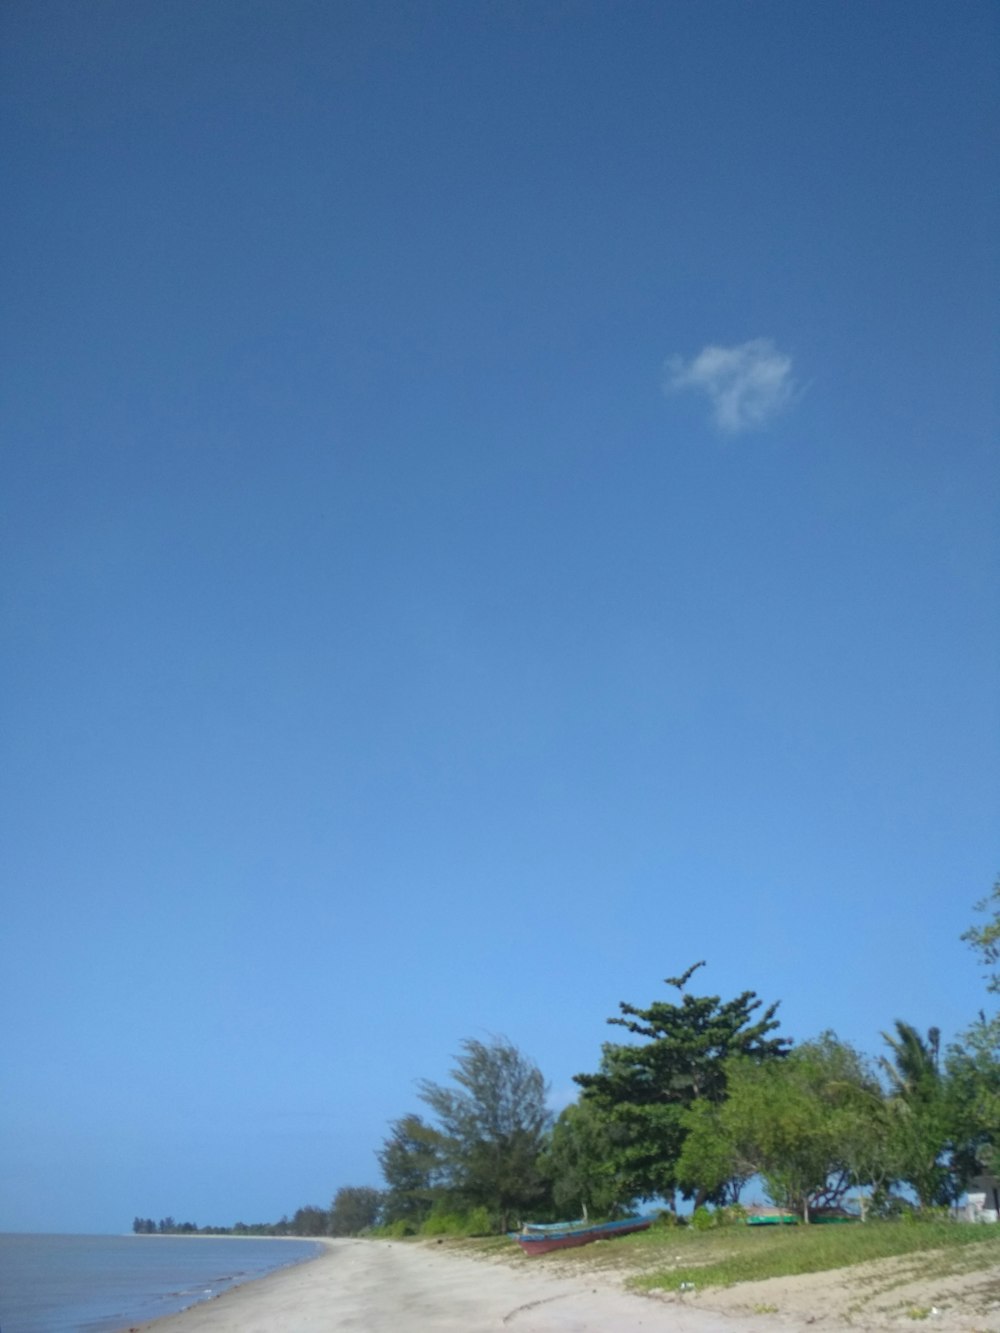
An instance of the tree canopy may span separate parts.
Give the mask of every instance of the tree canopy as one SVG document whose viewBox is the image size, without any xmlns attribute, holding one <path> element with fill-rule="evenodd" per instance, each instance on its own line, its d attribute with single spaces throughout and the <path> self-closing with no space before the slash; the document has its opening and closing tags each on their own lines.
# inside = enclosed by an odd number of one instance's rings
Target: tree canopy
<svg viewBox="0 0 1000 1333">
<path fill-rule="evenodd" d="M 983 965 L 994 970 L 987 974 L 988 990 L 993 993 L 1000 993 L 1000 971 L 996 970 L 1000 964 L 1000 877 L 995 881 L 990 895 L 976 905 L 976 910 L 989 916 L 988 920 L 981 925 L 974 925 L 962 935 L 962 939 L 969 943 L 979 955 Z"/>
<path fill-rule="evenodd" d="M 378 1189 L 363 1187 L 343 1187 L 337 1191 L 332 1202 L 329 1215 L 329 1234 L 336 1237 L 355 1236 L 375 1226 L 379 1218 L 382 1202 L 382 1194 Z"/>
<path fill-rule="evenodd" d="M 555 1208 L 564 1214 L 612 1217 L 621 1212 L 631 1211 L 633 1200 L 623 1182 L 614 1158 L 615 1128 L 609 1118 L 601 1114 L 593 1102 L 583 1099 L 565 1108 L 556 1120 L 542 1164 L 544 1173 L 550 1182 Z"/>
<path fill-rule="evenodd" d="M 785 1056 L 791 1040 L 770 1035 L 778 1026 L 776 1002 L 758 1015 L 763 1003 L 749 990 L 724 1003 L 719 996 L 694 996 L 685 989 L 691 977 L 704 963 L 697 963 L 680 976 L 666 979 L 680 994 L 680 1003 L 656 1001 L 644 1009 L 622 1001 L 620 1015 L 607 1020 L 644 1040 L 637 1044 L 604 1044 L 599 1072 L 574 1076 L 585 1097 L 614 1124 L 611 1155 L 626 1194 L 636 1197 L 672 1199 L 681 1183 L 677 1169 L 688 1128 L 684 1112 L 697 1101 L 718 1102 L 725 1097 L 727 1060 L 739 1054 L 752 1063 L 761 1063 Z"/>
<path fill-rule="evenodd" d="M 687 1115 L 689 1131 L 680 1162 L 681 1177 L 710 1197 L 731 1180 L 741 1184 L 753 1174 L 759 1174 L 772 1201 L 807 1218 L 815 1207 L 840 1205 L 849 1186 L 870 1182 L 869 1166 L 883 1158 L 888 1142 L 888 1123 L 881 1086 L 860 1055 L 830 1032 L 799 1046 L 782 1061 L 755 1062 L 740 1054 L 727 1062 L 727 1096 L 721 1104 L 699 1099 Z"/>
<path fill-rule="evenodd" d="M 409 1199 L 411 1215 L 432 1199 L 446 1197 L 463 1206 L 485 1208 L 496 1218 L 501 1229 L 507 1229 L 511 1218 L 546 1201 L 547 1187 L 539 1162 L 552 1119 L 546 1103 L 547 1087 L 538 1067 L 505 1038 L 495 1037 L 488 1042 L 466 1038 L 453 1068 L 451 1086 L 423 1079 L 418 1086 L 420 1097 L 433 1113 L 437 1124 L 427 1125 L 416 1115 L 397 1121 L 379 1156 L 388 1187 L 387 1217 L 405 1217 Z"/>
<path fill-rule="evenodd" d="M 411 1113 L 391 1122 L 391 1131 L 377 1154 L 386 1188 L 383 1203 L 383 1220 L 387 1223 L 402 1222 L 417 1226 L 427 1217 L 444 1181 L 445 1165 L 444 1161 L 445 1145 L 442 1133 L 424 1121 L 422 1117 Z"/>
</svg>

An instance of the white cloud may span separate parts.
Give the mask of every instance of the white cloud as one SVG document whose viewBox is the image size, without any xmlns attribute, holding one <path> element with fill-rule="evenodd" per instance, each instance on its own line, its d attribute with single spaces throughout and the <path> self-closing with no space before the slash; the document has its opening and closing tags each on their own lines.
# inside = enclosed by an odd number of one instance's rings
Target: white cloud
<svg viewBox="0 0 1000 1333">
<path fill-rule="evenodd" d="M 759 338 L 731 347 L 708 345 L 690 360 L 675 355 L 666 362 L 664 387 L 667 392 L 691 389 L 703 392 L 711 403 L 713 420 L 720 429 L 730 434 L 763 428 L 792 402 L 797 393 L 790 357 L 780 352 L 769 339 Z"/>
</svg>

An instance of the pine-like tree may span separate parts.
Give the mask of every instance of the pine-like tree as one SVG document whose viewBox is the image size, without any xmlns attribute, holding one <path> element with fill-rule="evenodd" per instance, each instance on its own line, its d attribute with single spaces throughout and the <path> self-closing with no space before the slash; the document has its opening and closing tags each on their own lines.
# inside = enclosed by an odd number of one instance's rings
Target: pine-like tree
<svg viewBox="0 0 1000 1333">
<path fill-rule="evenodd" d="M 716 1103 L 726 1096 L 726 1060 L 738 1054 L 758 1063 L 786 1055 L 790 1039 L 769 1036 L 779 1025 L 775 1017 L 777 1002 L 756 1016 L 763 1002 L 750 990 L 725 1003 L 717 996 L 695 996 L 685 991 L 690 978 L 704 963 L 697 963 L 680 976 L 666 980 L 681 993 L 680 1003 L 656 1001 L 645 1009 L 621 1002 L 621 1015 L 607 1020 L 644 1040 L 640 1044 L 605 1044 L 598 1073 L 576 1075 L 585 1097 L 612 1121 L 616 1172 L 627 1194 L 643 1198 L 663 1197 L 672 1205 L 678 1185 L 677 1166 L 686 1133 L 684 1113 L 697 1099 Z"/>
</svg>

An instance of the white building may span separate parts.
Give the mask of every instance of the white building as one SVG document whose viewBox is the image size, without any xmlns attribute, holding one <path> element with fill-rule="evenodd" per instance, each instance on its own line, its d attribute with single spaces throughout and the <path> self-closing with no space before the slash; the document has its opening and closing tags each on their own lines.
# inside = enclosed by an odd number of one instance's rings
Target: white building
<svg viewBox="0 0 1000 1333">
<path fill-rule="evenodd" d="M 969 1183 L 965 1211 L 967 1220 L 996 1223 L 1000 1218 L 1000 1177 L 988 1174 L 984 1174 L 973 1178 Z"/>
</svg>

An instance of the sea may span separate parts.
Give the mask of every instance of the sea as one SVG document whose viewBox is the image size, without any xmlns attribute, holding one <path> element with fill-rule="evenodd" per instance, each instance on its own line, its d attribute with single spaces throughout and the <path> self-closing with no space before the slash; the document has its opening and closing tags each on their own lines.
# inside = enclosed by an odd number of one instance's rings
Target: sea
<svg viewBox="0 0 1000 1333">
<path fill-rule="evenodd" d="M 323 1247 L 309 1240 L 186 1236 L 101 1236 L 0 1234 L 0 1333 L 113 1333 L 205 1301 L 238 1284 L 316 1256 Z"/>
</svg>

